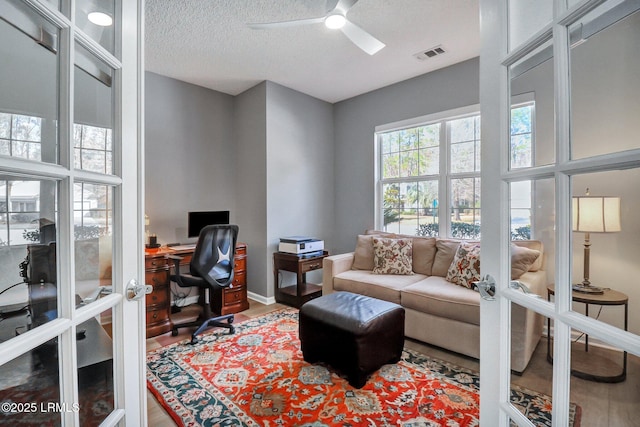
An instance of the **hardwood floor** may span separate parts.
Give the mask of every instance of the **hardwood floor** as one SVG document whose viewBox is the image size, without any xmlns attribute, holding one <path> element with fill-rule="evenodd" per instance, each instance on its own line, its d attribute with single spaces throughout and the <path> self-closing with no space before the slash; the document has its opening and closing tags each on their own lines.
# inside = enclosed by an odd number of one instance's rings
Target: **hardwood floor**
<svg viewBox="0 0 640 427">
<path fill-rule="evenodd" d="M 637 426 L 640 419 L 640 358 L 629 354 L 626 381 L 616 384 L 599 383 L 571 377 L 571 400 L 582 408 L 581 427 L 630 427 Z M 552 366 L 546 359 L 546 340 L 542 338 L 528 367 L 521 376 L 512 375 L 512 383 L 526 388 L 551 395 Z M 404 342 L 406 347 L 420 352 L 431 357 L 447 361 L 453 364 L 476 371 L 480 370 L 478 360 L 462 356 L 409 339 Z M 174 422 L 153 396 L 148 392 L 148 425 L 157 427 L 176 426 Z M 285 307 L 281 304 L 265 305 L 250 300 L 250 309 L 236 315 L 236 324 L 243 319 L 255 317 Z M 182 329 L 176 338 L 169 333 L 147 340 L 147 350 L 154 349 L 181 340 L 190 338 L 189 330 Z M 187 307 L 176 316 L 185 320 L 192 318 L 198 313 L 192 308 Z M 591 346 L 590 352 L 606 352 Z M 617 352 L 613 357 L 620 356 Z"/>
</svg>

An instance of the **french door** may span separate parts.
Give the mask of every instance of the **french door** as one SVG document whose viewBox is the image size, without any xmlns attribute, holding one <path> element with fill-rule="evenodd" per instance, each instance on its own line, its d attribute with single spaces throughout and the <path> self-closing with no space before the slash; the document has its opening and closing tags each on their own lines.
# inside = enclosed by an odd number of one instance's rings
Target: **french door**
<svg viewBox="0 0 640 427">
<path fill-rule="evenodd" d="M 0 0 L 0 187 L 0 424 L 19 425 L 27 421 L 44 425 L 146 425 L 146 390 L 144 386 L 145 325 L 143 287 L 135 285 L 143 282 L 143 219 L 142 100 L 142 2 L 125 0 Z"/>
<path fill-rule="evenodd" d="M 524 426 L 533 425 L 531 417 L 523 415 L 510 400 L 510 390 L 519 380 L 510 374 L 510 353 L 517 342 L 511 338 L 510 321 L 514 308 L 521 306 L 544 318 L 544 334 L 540 346 L 549 350 L 550 375 L 538 374 L 537 386 L 552 397 L 552 425 L 566 426 L 582 412 L 582 425 L 634 425 L 640 415 L 637 406 L 638 376 L 626 375 L 627 359 L 640 356 L 640 298 L 636 278 L 640 272 L 639 224 L 636 216 L 640 205 L 640 123 L 640 85 L 636 82 L 640 69 L 640 5 L 638 1 L 568 0 L 481 0 L 481 79 L 483 219 L 482 226 L 482 271 L 496 279 L 495 301 L 481 301 L 481 425 L 506 426 L 511 421 Z M 519 207 L 517 189 L 524 185 L 532 191 L 529 214 L 531 239 L 543 241 L 548 290 L 544 295 L 532 296 L 510 286 L 510 244 L 514 211 Z M 515 98 L 524 94 L 535 103 L 534 135 L 524 139 L 512 136 L 514 123 L 511 110 Z M 586 227 L 587 208 L 581 205 L 582 201 L 596 202 L 596 228 Z M 587 380 L 612 381 L 601 395 L 584 393 L 590 387 Z M 572 291 L 574 284 L 587 281 L 601 289 L 592 294 Z M 580 303 L 587 295 L 606 302 L 601 305 Z M 617 222 L 613 227 L 606 216 Z M 593 360 L 581 366 L 584 358 Z"/>
</svg>

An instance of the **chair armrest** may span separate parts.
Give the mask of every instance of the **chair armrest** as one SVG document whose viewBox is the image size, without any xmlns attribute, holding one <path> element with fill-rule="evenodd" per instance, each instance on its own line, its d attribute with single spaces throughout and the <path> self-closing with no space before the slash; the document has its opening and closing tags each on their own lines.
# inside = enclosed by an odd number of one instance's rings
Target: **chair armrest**
<svg viewBox="0 0 640 427">
<path fill-rule="evenodd" d="M 180 277 L 180 262 L 185 258 L 183 257 L 175 255 L 167 254 L 165 256 L 166 259 L 173 260 L 174 264 L 174 268 L 175 274 L 173 275 L 177 284 L 182 287 L 189 287 L 183 283 Z"/>
<path fill-rule="evenodd" d="M 354 252 L 347 253 L 329 256 L 324 258 L 323 263 L 323 287 L 322 292 L 324 296 L 333 292 L 333 277 L 352 268 L 354 256 Z"/>
</svg>

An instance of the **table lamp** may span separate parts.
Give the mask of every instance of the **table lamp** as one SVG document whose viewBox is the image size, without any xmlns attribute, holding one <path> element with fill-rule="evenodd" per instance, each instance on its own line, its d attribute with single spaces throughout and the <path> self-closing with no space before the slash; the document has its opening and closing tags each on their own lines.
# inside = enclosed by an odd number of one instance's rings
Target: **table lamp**
<svg viewBox="0 0 640 427">
<path fill-rule="evenodd" d="M 600 294 L 604 292 L 603 288 L 592 286 L 589 279 L 590 259 L 590 233 L 602 233 L 617 232 L 621 231 L 620 218 L 620 197 L 594 196 L 589 196 L 589 189 L 587 189 L 585 196 L 572 197 L 573 231 L 585 232 L 584 253 L 584 279 L 582 283 L 573 285 L 573 290 L 578 292 L 596 294 Z"/>
</svg>

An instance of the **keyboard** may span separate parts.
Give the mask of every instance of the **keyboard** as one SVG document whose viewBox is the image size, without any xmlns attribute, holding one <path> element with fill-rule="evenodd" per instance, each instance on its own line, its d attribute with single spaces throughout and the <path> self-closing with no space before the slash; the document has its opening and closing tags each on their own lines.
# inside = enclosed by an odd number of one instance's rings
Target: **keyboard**
<svg viewBox="0 0 640 427">
<path fill-rule="evenodd" d="M 172 246 L 170 248 L 176 251 L 190 250 L 194 250 L 196 246 L 195 242 L 194 244 L 186 244 L 182 245 Z"/>
</svg>

